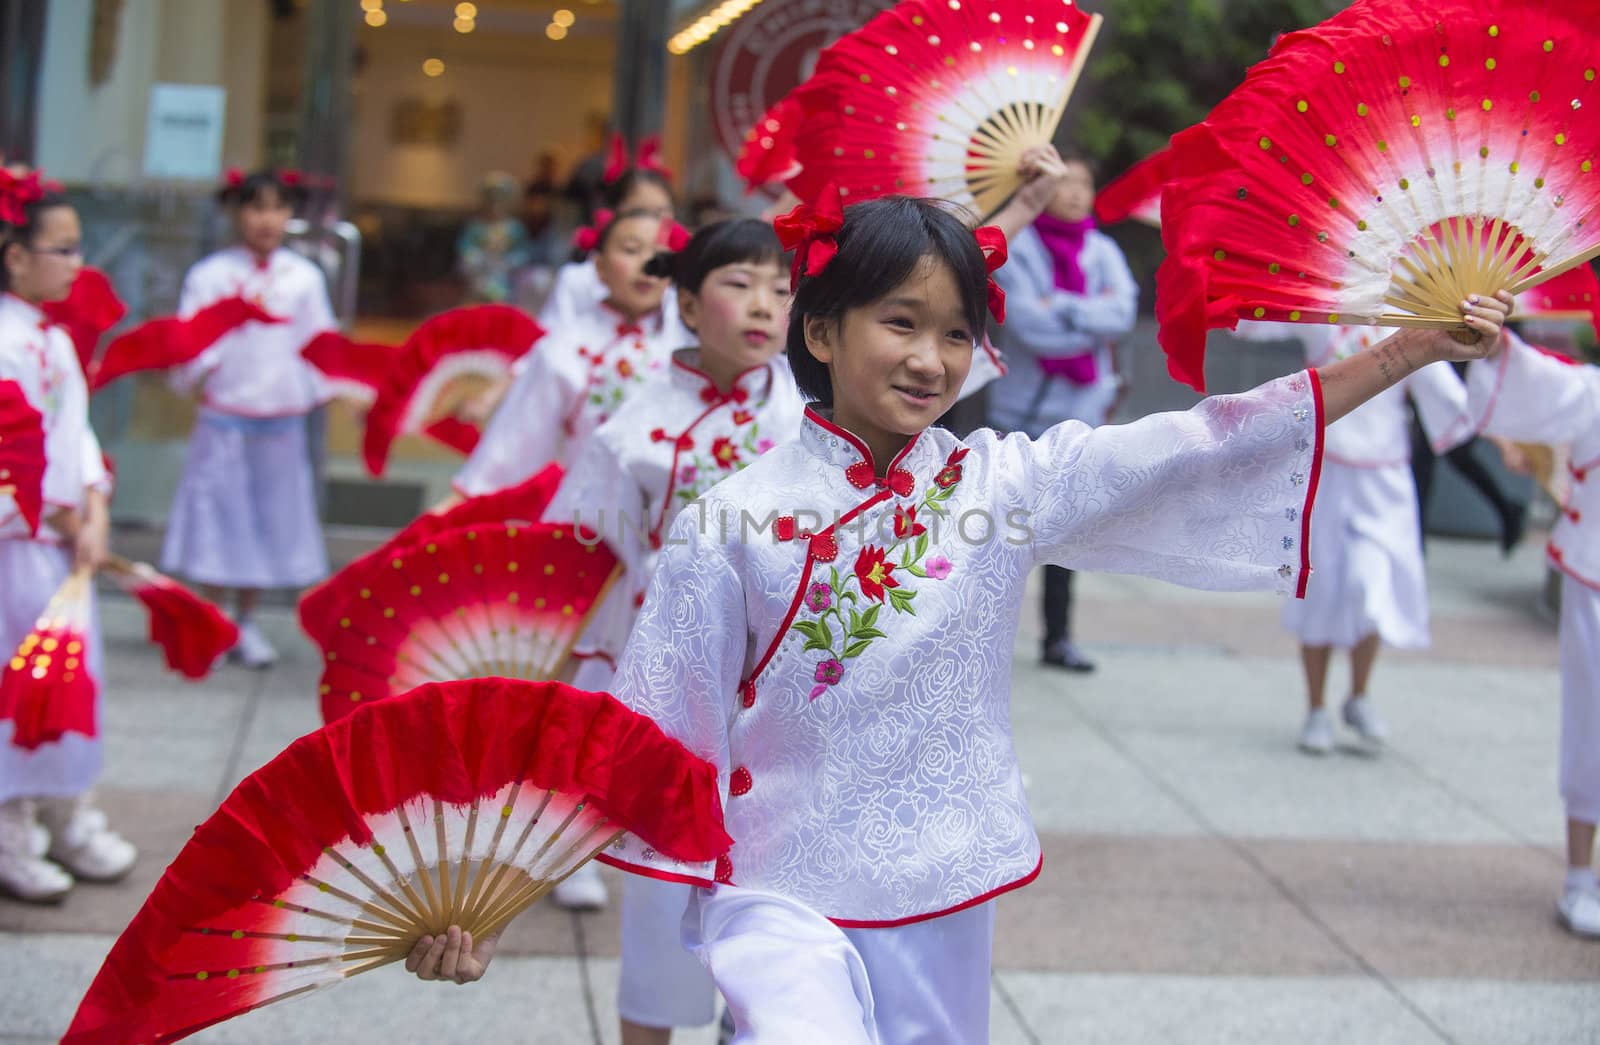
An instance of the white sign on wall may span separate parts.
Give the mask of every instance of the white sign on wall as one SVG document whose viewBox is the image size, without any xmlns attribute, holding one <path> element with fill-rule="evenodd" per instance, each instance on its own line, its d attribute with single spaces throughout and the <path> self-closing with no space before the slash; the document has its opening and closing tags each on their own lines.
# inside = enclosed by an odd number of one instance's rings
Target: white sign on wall
<svg viewBox="0 0 1600 1045">
<path fill-rule="evenodd" d="M 156 84 L 151 87 L 143 168 L 147 177 L 207 181 L 214 182 L 220 179 L 226 92 L 220 85 Z"/>
</svg>

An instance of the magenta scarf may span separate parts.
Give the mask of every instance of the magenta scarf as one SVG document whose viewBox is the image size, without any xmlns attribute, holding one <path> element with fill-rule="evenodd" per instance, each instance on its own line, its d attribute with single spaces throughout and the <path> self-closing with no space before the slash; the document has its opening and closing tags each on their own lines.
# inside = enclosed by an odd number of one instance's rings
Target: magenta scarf
<svg viewBox="0 0 1600 1045">
<path fill-rule="evenodd" d="M 1097 227 L 1092 214 L 1078 221 L 1066 221 L 1042 212 L 1033 224 L 1053 262 L 1055 289 L 1081 294 L 1087 289 L 1087 281 L 1080 260 L 1088 232 Z M 1040 369 L 1049 376 L 1065 378 L 1077 384 L 1086 385 L 1094 383 L 1098 375 L 1097 361 L 1093 351 L 1066 357 L 1040 357 Z"/>
</svg>

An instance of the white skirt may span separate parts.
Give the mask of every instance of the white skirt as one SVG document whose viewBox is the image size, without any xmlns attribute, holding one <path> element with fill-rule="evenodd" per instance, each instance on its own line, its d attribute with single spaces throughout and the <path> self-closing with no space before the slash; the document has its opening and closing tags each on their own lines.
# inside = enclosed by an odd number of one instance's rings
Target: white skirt
<svg viewBox="0 0 1600 1045">
<path fill-rule="evenodd" d="M 189 452 L 170 515 L 162 553 L 162 569 L 201 584 L 238 588 L 303 588 L 327 574 L 326 553 L 317 512 L 304 416 L 249 418 L 202 410 L 190 443 Z"/>
<path fill-rule="evenodd" d="M 709 972 L 683 944 L 683 922 L 694 886 L 627 874 L 624 881 L 621 917 L 621 952 L 618 1009 L 620 1017 L 640 1026 L 663 1028 L 701 1026 L 713 1022 L 716 1012 L 716 989 Z"/>
<path fill-rule="evenodd" d="M 1560 789 L 1568 817 L 1590 824 L 1600 823 L 1600 593 L 1567 575 L 1563 579 L 1559 636 L 1562 685 L 1562 707 L 1560 753 Z"/>
<path fill-rule="evenodd" d="M 1305 645 L 1350 648 L 1376 633 L 1384 644 L 1399 649 L 1425 649 L 1430 641 L 1427 593 L 1415 485 L 1410 470 L 1404 463 L 1365 469 L 1325 459 L 1312 513 L 1310 552 L 1312 571 L 1304 600 L 1289 600 L 1283 608 L 1282 623 Z"/>
<path fill-rule="evenodd" d="M 733 1012 L 737 1029 L 734 1045 L 810 1045 L 819 1041 L 844 1045 L 967 1045 L 988 1040 L 994 909 L 992 901 L 956 913 L 893 928 L 841 930 L 819 914 L 786 897 L 745 888 L 721 886 L 693 891 L 684 940 L 706 965 Z"/>
<path fill-rule="evenodd" d="M 0 721 L 0 803 L 16 798 L 71 798 L 89 790 L 102 770 L 103 746 L 98 729 L 98 701 L 96 711 L 96 737 L 70 733 L 57 742 L 42 745 L 30 751 L 11 745 L 12 721 Z M 33 628 L 55 591 L 68 577 L 72 563 L 68 551 L 60 546 L 29 540 L 0 540 L 0 646 L 7 660 Z M 96 680 L 104 684 L 103 658 L 97 607 L 91 609 L 87 648 L 89 669 Z"/>
</svg>

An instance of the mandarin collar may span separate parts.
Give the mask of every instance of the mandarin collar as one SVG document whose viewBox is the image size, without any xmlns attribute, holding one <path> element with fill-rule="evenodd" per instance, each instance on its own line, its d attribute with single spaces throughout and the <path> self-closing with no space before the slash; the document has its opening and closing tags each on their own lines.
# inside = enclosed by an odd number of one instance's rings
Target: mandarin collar
<svg viewBox="0 0 1600 1045">
<path fill-rule="evenodd" d="M 21 298 L 13 292 L 7 291 L 0 295 L 0 306 L 9 311 L 14 311 L 27 323 L 41 328 L 45 328 L 51 325 L 51 321 L 44 311 L 38 306 Z"/>
<path fill-rule="evenodd" d="M 711 376 L 699 368 L 700 356 L 698 348 L 689 347 L 672 352 L 670 372 L 673 385 L 696 395 L 705 403 L 715 405 L 727 402 L 743 403 L 763 400 L 771 390 L 773 378 L 773 362 L 769 361 L 742 371 L 735 377 L 732 388 L 726 395 L 720 391 Z"/>
<path fill-rule="evenodd" d="M 915 489 L 914 469 L 924 454 L 924 447 L 933 447 L 933 440 L 926 429 L 912 437 L 905 446 L 889 463 L 884 476 L 880 478 L 869 447 L 859 437 L 837 424 L 820 408 L 810 404 L 806 409 L 800 435 L 801 444 L 812 454 L 837 467 L 844 478 L 851 486 L 861 491 L 888 490 L 901 497 L 911 496 Z"/>
<path fill-rule="evenodd" d="M 634 334 L 650 337 L 662 330 L 664 320 L 663 308 L 659 307 L 634 319 L 630 319 L 606 301 L 601 301 L 600 306 L 602 316 L 614 326 L 616 338 Z"/>
</svg>

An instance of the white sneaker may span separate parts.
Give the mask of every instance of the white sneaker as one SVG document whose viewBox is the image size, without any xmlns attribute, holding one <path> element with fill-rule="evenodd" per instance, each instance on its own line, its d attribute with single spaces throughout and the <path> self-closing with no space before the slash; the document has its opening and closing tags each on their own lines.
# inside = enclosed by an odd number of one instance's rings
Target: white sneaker
<svg viewBox="0 0 1600 1045">
<path fill-rule="evenodd" d="M 0 891 L 24 902 L 43 904 L 61 902 L 74 887 L 74 878 L 55 864 L 27 853 L 0 850 Z"/>
<path fill-rule="evenodd" d="M 138 858 L 137 848 L 109 828 L 104 813 L 88 803 L 86 798 L 79 799 L 41 803 L 41 817 L 52 835 L 48 857 L 64 867 L 79 879 L 99 883 L 117 882 L 130 872 Z"/>
<path fill-rule="evenodd" d="M 1324 755 L 1331 751 L 1334 743 L 1332 726 L 1326 708 L 1316 708 L 1309 712 L 1301 731 L 1298 742 L 1299 749 L 1309 754 Z"/>
<path fill-rule="evenodd" d="M 565 909 L 577 911 L 595 911 L 605 908 L 608 898 L 607 890 L 596 865 L 592 861 L 585 864 L 553 889 L 553 895 L 556 903 Z"/>
<path fill-rule="evenodd" d="M 1383 743 L 1389 735 L 1388 727 L 1378 715 L 1367 697 L 1353 697 L 1344 704 L 1342 710 L 1342 717 L 1346 725 L 1360 736 L 1362 740 L 1370 744 L 1378 745 Z"/>
<path fill-rule="evenodd" d="M 238 625 L 239 631 L 239 638 L 236 644 L 229 652 L 229 657 L 248 668 L 255 669 L 268 667 L 276 663 L 279 655 L 253 620 L 247 620 Z"/>
<path fill-rule="evenodd" d="M 1564 892 L 1557 904 L 1557 911 L 1560 921 L 1574 934 L 1583 937 L 1600 939 L 1600 893 L 1585 889 L 1571 889 Z"/>
</svg>

